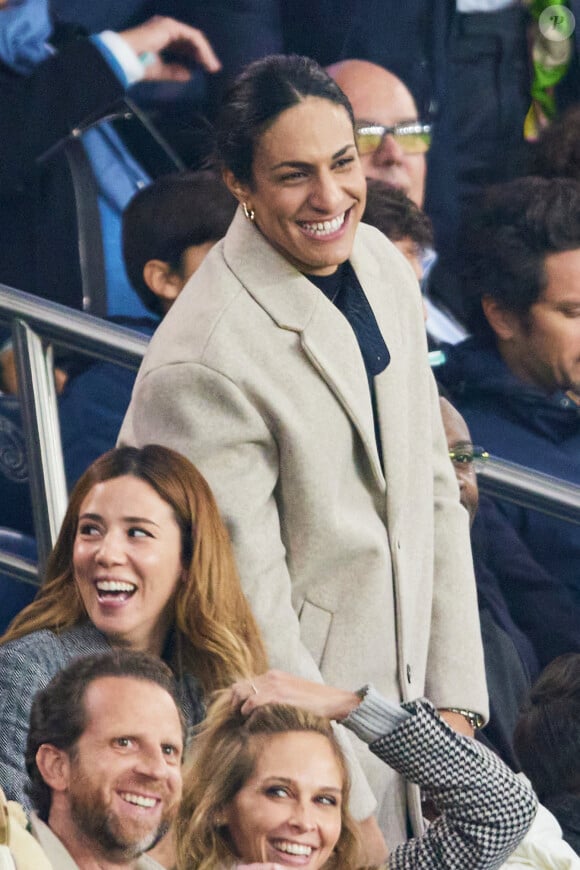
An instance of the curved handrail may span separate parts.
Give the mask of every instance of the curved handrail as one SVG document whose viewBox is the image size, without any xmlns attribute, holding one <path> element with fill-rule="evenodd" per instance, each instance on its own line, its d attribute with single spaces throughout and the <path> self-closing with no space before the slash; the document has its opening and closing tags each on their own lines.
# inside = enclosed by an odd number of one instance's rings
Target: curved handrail
<svg viewBox="0 0 580 870">
<path fill-rule="evenodd" d="M 50 302 L 0 283 L 0 321 L 9 324 L 16 319 L 22 320 L 39 333 L 45 340 L 71 350 L 131 368 L 138 368 L 148 344 L 148 338 L 135 331 L 74 310 L 61 304 Z"/>
<path fill-rule="evenodd" d="M 35 534 L 38 550 L 38 570 L 41 575 L 58 533 L 68 502 L 56 396 L 54 387 L 52 345 L 137 370 L 148 343 L 148 338 L 137 332 L 0 284 L 0 321 L 11 325 L 21 400 L 22 416 L 27 455 Z M 5 564 L 4 554 L 0 552 L 0 566 Z"/>
<path fill-rule="evenodd" d="M 507 500 L 519 505 L 539 511 L 576 524 L 580 524 L 580 487 L 574 484 L 505 460 L 492 456 L 478 472 L 478 483 L 481 491 L 489 495 Z"/>
</svg>

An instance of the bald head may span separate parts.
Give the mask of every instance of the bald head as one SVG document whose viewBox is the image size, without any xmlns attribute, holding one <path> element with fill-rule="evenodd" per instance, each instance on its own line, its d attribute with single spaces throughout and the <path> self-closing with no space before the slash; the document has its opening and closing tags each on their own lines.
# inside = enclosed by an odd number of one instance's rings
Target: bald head
<svg viewBox="0 0 580 870">
<path fill-rule="evenodd" d="M 418 119 L 417 109 L 411 93 L 399 78 L 382 67 L 368 61 L 351 59 L 330 66 L 326 69 L 351 102 L 356 120 L 391 126 Z M 424 154 L 405 154 L 399 145 L 390 136 L 386 136 L 377 151 L 361 158 L 365 175 L 370 178 L 376 178 L 392 186 L 403 190 L 418 206 L 422 207 L 424 195 L 426 163 Z"/>
</svg>

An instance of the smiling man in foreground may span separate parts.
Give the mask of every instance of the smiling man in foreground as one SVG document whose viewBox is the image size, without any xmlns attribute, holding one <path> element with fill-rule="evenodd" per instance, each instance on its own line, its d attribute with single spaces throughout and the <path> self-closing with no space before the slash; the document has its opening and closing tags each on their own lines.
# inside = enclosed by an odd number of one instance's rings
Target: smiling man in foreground
<svg viewBox="0 0 580 870">
<path fill-rule="evenodd" d="M 63 870 L 153 870 L 162 866 L 144 854 L 166 834 L 181 794 L 181 760 L 183 749 L 183 724 L 175 701 L 172 674 L 161 661 L 145 653 L 118 652 L 76 660 L 36 696 L 32 709 L 26 756 L 27 769 L 32 782 L 31 793 L 36 812 L 31 817 L 32 832 L 55 869 Z"/>
</svg>

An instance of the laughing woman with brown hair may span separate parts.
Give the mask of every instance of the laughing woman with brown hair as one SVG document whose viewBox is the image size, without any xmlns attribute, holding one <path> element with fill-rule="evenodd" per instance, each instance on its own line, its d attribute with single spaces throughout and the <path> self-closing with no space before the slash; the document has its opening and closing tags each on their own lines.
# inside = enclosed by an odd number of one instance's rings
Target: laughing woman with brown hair
<svg viewBox="0 0 580 870">
<path fill-rule="evenodd" d="M 46 577 L 33 602 L 18 615 L 0 641 L 0 783 L 8 797 L 27 804 L 23 756 L 32 696 L 72 659 L 120 646 L 160 655 L 171 667 L 177 680 L 185 719 L 191 726 L 201 719 L 204 697 L 211 691 L 228 686 L 233 680 L 266 670 L 266 657 L 256 624 L 240 586 L 229 539 L 206 481 L 188 460 L 166 447 L 151 445 L 141 448 L 121 448 L 107 452 L 90 466 L 73 490 L 61 530 L 47 566 Z"/>
</svg>

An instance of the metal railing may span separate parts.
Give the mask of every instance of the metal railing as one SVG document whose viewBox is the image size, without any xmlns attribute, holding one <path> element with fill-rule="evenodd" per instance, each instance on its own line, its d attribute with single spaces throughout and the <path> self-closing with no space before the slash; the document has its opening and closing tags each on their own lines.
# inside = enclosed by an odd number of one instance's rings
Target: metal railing
<svg viewBox="0 0 580 870">
<path fill-rule="evenodd" d="M 23 426 L 28 463 L 33 516 L 38 552 L 38 571 L 42 572 L 59 530 L 68 502 L 53 372 L 53 346 L 134 369 L 138 368 L 149 339 L 131 330 L 0 284 L 0 322 L 11 325 L 17 373 L 20 391 Z M 21 566 L 23 576 L 30 577 L 29 563 Z M 14 574 L 18 567 L 11 556 L 10 572 Z M 4 554 L 0 554 L 0 565 L 5 566 Z"/>
<path fill-rule="evenodd" d="M 41 574 L 60 527 L 67 506 L 67 493 L 53 372 L 53 346 L 137 370 L 150 339 L 139 333 L 0 284 L 0 323 L 11 325 L 21 397 L 21 403 L 38 553 L 38 572 L 28 561 L 0 551 L 0 566 L 4 572 L 35 583 L 37 572 Z M 580 487 L 493 457 L 479 474 L 480 487 L 488 493 L 575 523 L 580 524 Z"/>
<path fill-rule="evenodd" d="M 491 457 L 478 473 L 478 482 L 480 490 L 491 496 L 506 500 L 576 524 L 580 524 L 580 487 L 548 475 L 533 471 L 526 467 L 494 457 Z"/>
</svg>

